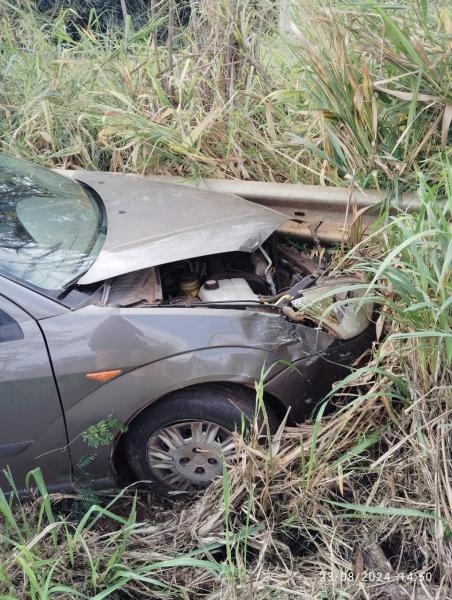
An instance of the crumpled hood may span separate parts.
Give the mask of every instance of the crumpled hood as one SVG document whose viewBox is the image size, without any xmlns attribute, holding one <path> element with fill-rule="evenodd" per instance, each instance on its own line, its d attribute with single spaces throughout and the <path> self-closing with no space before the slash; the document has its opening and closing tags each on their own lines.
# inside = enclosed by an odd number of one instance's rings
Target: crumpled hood
<svg viewBox="0 0 452 600">
<path fill-rule="evenodd" d="M 97 192 L 105 205 L 108 226 L 105 242 L 96 260 L 90 268 L 77 282 L 82 285 L 104 280 L 128 272 L 194 257 L 232 251 L 254 252 L 281 223 L 288 220 L 288 216 L 235 196 L 211 192 L 181 185 L 150 181 L 144 177 L 100 172 L 78 171 L 60 171 L 63 175 L 87 184 Z"/>
</svg>

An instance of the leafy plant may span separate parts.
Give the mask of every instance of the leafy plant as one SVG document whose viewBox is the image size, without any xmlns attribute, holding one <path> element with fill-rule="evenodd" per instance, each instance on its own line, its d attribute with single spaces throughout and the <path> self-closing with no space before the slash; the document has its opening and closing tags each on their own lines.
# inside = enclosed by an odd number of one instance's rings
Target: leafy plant
<svg viewBox="0 0 452 600">
<path fill-rule="evenodd" d="M 117 418 L 110 414 L 108 417 L 89 427 L 82 433 L 82 437 L 90 447 L 95 448 L 111 444 L 117 433 L 124 433 L 127 431 L 127 427 L 122 424 Z"/>
</svg>

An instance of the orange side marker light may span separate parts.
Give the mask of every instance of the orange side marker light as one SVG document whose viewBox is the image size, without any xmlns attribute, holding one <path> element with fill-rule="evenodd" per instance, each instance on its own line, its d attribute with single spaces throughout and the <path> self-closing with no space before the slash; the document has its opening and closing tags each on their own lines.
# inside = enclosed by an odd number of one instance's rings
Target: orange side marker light
<svg viewBox="0 0 452 600">
<path fill-rule="evenodd" d="M 87 373 L 86 376 L 87 379 L 104 383 L 110 381 L 118 376 L 122 373 L 122 369 L 116 369 L 114 370 L 103 371 L 97 372 Z"/>
</svg>

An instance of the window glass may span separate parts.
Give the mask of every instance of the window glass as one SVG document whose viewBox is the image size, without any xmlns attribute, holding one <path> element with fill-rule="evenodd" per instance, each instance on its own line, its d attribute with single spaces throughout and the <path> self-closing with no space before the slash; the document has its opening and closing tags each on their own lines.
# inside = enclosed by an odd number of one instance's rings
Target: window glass
<svg viewBox="0 0 452 600">
<path fill-rule="evenodd" d="M 17 322 L 9 315 L 7 313 L 0 309 L 0 343 L 22 339 L 24 337 L 21 329 Z"/>
<path fill-rule="evenodd" d="M 105 228 L 102 207 L 80 184 L 53 172 L 22 160 L 0 155 L 0 270 L 42 289 L 57 291 L 63 289 L 68 283 L 77 279 L 91 266 L 98 254 L 105 238 Z"/>
</svg>

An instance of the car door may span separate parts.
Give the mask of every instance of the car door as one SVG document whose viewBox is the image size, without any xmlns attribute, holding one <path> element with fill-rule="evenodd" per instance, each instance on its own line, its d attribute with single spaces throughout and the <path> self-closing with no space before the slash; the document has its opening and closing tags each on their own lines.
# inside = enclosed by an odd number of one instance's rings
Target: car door
<svg viewBox="0 0 452 600">
<path fill-rule="evenodd" d="M 53 485 L 58 487 L 70 478 L 70 464 L 64 420 L 45 342 L 39 326 L 34 319 L 16 305 L 0 295 L 0 487 L 5 491 L 9 486 L 4 470 L 9 468 L 13 474 L 15 483 L 19 489 L 23 489 L 27 472 L 39 466 L 43 470 L 46 482 L 52 490 Z"/>
</svg>

